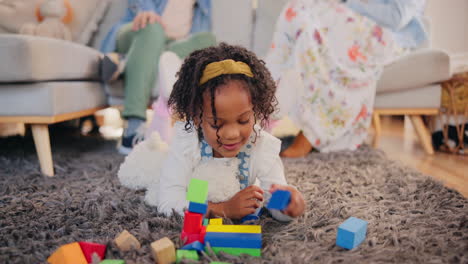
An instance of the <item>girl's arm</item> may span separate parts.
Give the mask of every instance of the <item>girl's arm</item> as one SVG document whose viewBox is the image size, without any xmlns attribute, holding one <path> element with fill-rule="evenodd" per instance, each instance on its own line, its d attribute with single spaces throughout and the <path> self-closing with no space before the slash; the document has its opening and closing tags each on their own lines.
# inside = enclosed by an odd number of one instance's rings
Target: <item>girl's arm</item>
<svg viewBox="0 0 468 264">
<path fill-rule="evenodd" d="M 224 217 L 234 219 L 240 219 L 245 216 L 249 214 L 253 214 L 263 200 L 263 191 L 259 186 L 252 185 L 242 190 L 235 194 L 232 198 L 225 202 L 215 203 L 209 202 L 207 216 L 210 217 Z"/>
<path fill-rule="evenodd" d="M 398 31 L 405 27 L 415 16 L 422 14 L 425 4 L 425 0 L 395 0 L 391 1 L 371 0 L 363 1 L 365 0 L 347 0 L 346 5 L 358 13 L 370 18 L 380 25 L 391 29 L 394 31 Z"/>
<path fill-rule="evenodd" d="M 279 155 L 281 144 L 280 140 L 269 134 L 264 131 L 261 131 L 261 136 L 258 141 L 255 158 L 254 160 L 256 169 L 255 173 L 260 182 L 260 185 L 263 190 L 267 191 L 269 196 L 270 192 L 273 192 L 279 189 L 287 190 L 291 192 L 291 201 L 288 207 L 284 211 L 270 210 L 271 213 L 274 218 L 280 221 L 291 221 L 293 217 L 301 216 L 305 209 L 305 203 L 302 194 L 295 188 L 287 184 L 284 173 L 284 168 L 281 159 Z M 267 203 L 270 197 L 265 197 Z"/>
</svg>

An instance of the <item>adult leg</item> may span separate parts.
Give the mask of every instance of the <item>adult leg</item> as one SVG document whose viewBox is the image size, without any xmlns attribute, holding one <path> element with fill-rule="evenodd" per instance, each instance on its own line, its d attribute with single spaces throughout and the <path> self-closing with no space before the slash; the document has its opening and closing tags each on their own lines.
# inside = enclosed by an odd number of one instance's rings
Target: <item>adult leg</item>
<svg viewBox="0 0 468 264">
<path fill-rule="evenodd" d="M 119 33 L 117 44 L 117 51 L 120 53 L 126 53 L 127 60 L 124 75 L 125 92 L 123 117 L 127 119 L 132 117 L 146 120 L 146 111 L 151 95 L 151 90 L 156 80 L 156 76 L 155 71 L 157 67 L 160 56 L 165 47 L 166 41 L 166 37 L 163 29 L 161 25 L 156 23 L 147 25 L 144 29 L 135 32 L 131 30 L 131 24 L 125 25 Z"/>
<path fill-rule="evenodd" d="M 215 45 L 216 41 L 215 37 L 212 33 L 208 32 L 199 32 L 201 33 L 196 33 L 185 39 L 173 42 L 168 46 L 168 50 L 173 52 L 177 54 L 180 58 L 184 58 L 194 51 L 200 49 Z"/>
</svg>

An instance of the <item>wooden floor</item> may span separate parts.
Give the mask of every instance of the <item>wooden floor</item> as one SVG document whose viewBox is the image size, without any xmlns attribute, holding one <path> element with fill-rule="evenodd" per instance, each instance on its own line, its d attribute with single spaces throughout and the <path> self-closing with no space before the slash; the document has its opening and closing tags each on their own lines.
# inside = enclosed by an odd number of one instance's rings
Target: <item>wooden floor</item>
<svg viewBox="0 0 468 264">
<path fill-rule="evenodd" d="M 427 155 L 418 140 L 409 120 L 405 120 L 387 117 L 382 120 L 382 135 L 378 148 L 383 150 L 391 159 L 398 160 L 420 171 L 425 174 L 432 176 L 443 181 L 448 187 L 456 189 L 466 197 L 468 197 L 468 156 L 455 155 L 438 152 L 433 155 Z"/>
</svg>

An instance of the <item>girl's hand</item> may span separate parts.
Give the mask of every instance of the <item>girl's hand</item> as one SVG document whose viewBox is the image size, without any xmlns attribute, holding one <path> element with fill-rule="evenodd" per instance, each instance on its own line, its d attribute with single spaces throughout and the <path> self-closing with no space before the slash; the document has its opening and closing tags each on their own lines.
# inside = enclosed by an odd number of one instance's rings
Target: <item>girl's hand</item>
<svg viewBox="0 0 468 264">
<path fill-rule="evenodd" d="M 263 201 L 263 195 L 264 191 L 260 187 L 252 185 L 235 194 L 231 199 L 225 202 L 216 204 L 209 203 L 211 214 L 212 214 L 233 219 L 240 219 L 246 215 L 254 213 L 257 208 L 261 206 L 261 202 Z"/>
<path fill-rule="evenodd" d="M 277 190 L 283 190 L 290 191 L 291 195 L 291 200 L 287 208 L 282 211 L 283 213 L 292 217 L 297 217 L 303 214 L 305 209 L 305 203 L 304 199 L 302 195 L 297 189 L 292 186 L 287 186 L 283 185 L 273 184 L 270 188 L 270 192 L 272 193 Z"/>
<path fill-rule="evenodd" d="M 133 31 L 137 31 L 143 29 L 147 26 L 148 23 L 153 24 L 157 22 L 161 24 L 162 24 L 161 19 L 161 17 L 157 14 L 151 11 L 142 11 L 144 12 L 139 12 L 135 18 L 134 17 L 132 29 Z"/>
</svg>

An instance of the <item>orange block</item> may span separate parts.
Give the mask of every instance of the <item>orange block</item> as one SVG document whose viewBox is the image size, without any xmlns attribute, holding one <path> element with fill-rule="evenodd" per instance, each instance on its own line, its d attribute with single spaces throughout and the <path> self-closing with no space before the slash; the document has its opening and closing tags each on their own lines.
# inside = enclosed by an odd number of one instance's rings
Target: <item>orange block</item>
<svg viewBox="0 0 468 264">
<path fill-rule="evenodd" d="M 49 264 L 88 264 L 88 263 L 84 255 L 78 242 L 74 242 L 74 243 L 67 244 L 62 246 L 53 253 L 47 260 Z"/>
</svg>

